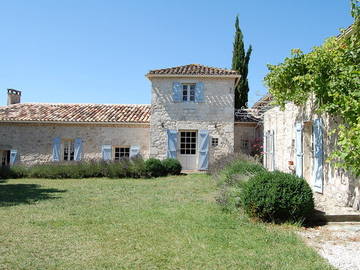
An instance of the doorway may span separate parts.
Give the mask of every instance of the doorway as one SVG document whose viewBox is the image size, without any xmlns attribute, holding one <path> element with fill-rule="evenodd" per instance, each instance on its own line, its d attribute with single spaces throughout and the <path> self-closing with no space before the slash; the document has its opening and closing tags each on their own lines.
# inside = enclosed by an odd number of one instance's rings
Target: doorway
<svg viewBox="0 0 360 270">
<path fill-rule="evenodd" d="M 8 166 L 9 166 L 10 162 L 10 151 L 8 150 L 0 150 L 0 165 L 1 167 Z"/>
<path fill-rule="evenodd" d="M 191 130 L 184 130 L 179 132 L 179 143 L 178 147 L 179 151 L 178 158 L 184 170 L 196 170 L 197 168 L 198 152 L 198 148 L 197 131 Z"/>
</svg>

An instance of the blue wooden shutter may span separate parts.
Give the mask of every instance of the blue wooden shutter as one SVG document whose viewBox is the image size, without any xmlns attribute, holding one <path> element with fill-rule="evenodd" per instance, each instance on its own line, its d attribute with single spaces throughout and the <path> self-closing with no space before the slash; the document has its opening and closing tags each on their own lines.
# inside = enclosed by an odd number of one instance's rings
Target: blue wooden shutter
<svg viewBox="0 0 360 270">
<path fill-rule="evenodd" d="M 112 160 L 112 146 L 110 145 L 103 145 L 102 148 L 102 157 L 104 161 L 107 161 Z"/>
<path fill-rule="evenodd" d="M 136 145 L 134 145 L 130 147 L 130 151 L 129 156 L 131 158 L 135 158 L 140 155 L 140 146 Z"/>
<path fill-rule="evenodd" d="M 182 87 L 181 83 L 177 82 L 174 82 L 173 85 L 173 101 L 176 102 L 181 102 L 182 92 Z"/>
<path fill-rule="evenodd" d="M 301 122 L 297 122 L 295 126 L 296 133 L 295 136 L 296 157 L 296 175 L 300 177 L 303 177 L 303 127 Z"/>
<path fill-rule="evenodd" d="M 53 161 L 60 161 L 61 155 L 61 141 L 60 137 L 55 137 L 57 138 L 54 138 L 53 142 L 52 153 L 52 157 Z"/>
<path fill-rule="evenodd" d="M 17 157 L 17 150 L 12 149 L 11 151 L 10 149 L 10 166 L 14 165 L 16 161 Z"/>
<path fill-rule="evenodd" d="M 168 144 L 167 157 L 170 158 L 176 158 L 177 154 L 177 131 L 175 130 L 167 130 L 168 138 Z"/>
<path fill-rule="evenodd" d="M 323 161 L 324 157 L 323 148 L 323 132 L 322 123 L 321 119 L 315 119 L 313 125 L 313 135 L 314 157 L 313 178 L 314 190 L 321 193 L 323 192 Z"/>
<path fill-rule="evenodd" d="M 82 140 L 81 138 L 76 138 L 74 142 L 74 160 L 76 161 L 80 161 L 82 156 L 83 149 L 83 145 Z"/>
<path fill-rule="evenodd" d="M 271 142 L 271 163 L 272 169 L 274 172 L 275 168 L 275 132 L 273 129 L 270 136 Z"/>
<path fill-rule="evenodd" d="M 204 102 L 204 83 L 202 82 L 198 82 L 197 84 L 196 82 L 195 93 L 195 101 L 198 102 Z"/>
<path fill-rule="evenodd" d="M 209 157 L 209 132 L 206 130 L 200 130 L 199 133 L 199 162 L 198 166 L 199 170 L 206 170 L 208 169 Z"/>
</svg>

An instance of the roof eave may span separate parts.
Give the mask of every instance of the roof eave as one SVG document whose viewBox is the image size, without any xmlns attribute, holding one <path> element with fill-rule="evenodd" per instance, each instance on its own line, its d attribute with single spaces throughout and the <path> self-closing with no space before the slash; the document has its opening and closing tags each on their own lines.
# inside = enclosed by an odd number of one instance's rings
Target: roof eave
<svg viewBox="0 0 360 270">
<path fill-rule="evenodd" d="M 148 78 L 148 79 L 155 78 L 177 78 L 181 77 L 188 78 L 199 78 L 197 77 L 204 78 L 225 78 L 236 79 L 241 77 L 241 75 L 235 75 L 237 74 L 229 75 L 208 75 L 184 74 L 149 74 L 149 73 L 144 76 Z"/>
<path fill-rule="evenodd" d="M 0 120 L 0 123 L 16 123 L 31 124 L 29 123 L 38 124 L 42 123 L 47 124 L 93 124 L 97 125 L 104 124 L 124 124 L 129 125 L 127 124 L 134 125 L 140 125 L 147 124 L 151 123 L 149 121 L 145 122 L 108 122 L 102 121 L 104 122 L 99 121 L 95 122 L 89 121 L 51 121 L 31 120 Z"/>
</svg>

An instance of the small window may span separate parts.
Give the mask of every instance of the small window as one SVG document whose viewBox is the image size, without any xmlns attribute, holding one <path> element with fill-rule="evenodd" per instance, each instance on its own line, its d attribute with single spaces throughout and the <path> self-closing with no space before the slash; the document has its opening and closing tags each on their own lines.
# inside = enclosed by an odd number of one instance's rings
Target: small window
<svg viewBox="0 0 360 270">
<path fill-rule="evenodd" d="M 130 148 L 128 147 L 114 147 L 114 160 L 117 161 L 118 161 L 124 158 L 129 158 L 130 154 Z"/>
<path fill-rule="evenodd" d="M 73 161 L 74 159 L 74 140 L 63 140 L 63 160 L 66 161 Z"/>
<path fill-rule="evenodd" d="M 196 153 L 196 132 L 190 131 L 185 131 L 180 133 L 180 154 L 185 155 L 195 155 Z"/>
<path fill-rule="evenodd" d="M 214 147 L 218 146 L 218 138 L 212 138 L 212 146 Z"/>
<path fill-rule="evenodd" d="M 195 84 L 182 84 L 182 100 L 186 102 L 190 101 L 193 102 L 195 101 Z"/>
</svg>

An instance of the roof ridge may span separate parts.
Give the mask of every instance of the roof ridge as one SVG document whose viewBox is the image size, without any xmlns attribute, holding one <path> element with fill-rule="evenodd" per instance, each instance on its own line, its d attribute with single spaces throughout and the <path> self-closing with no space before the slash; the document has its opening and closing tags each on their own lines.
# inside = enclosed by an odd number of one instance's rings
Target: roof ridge
<svg viewBox="0 0 360 270">
<path fill-rule="evenodd" d="M 221 68 L 192 63 L 193 64 L 189 64 L 172 67 L 168 68 L 164 68 L 151 70 L 148 73 L 148 75 L 158 74 L 161 75 L 205 75 L 220 76 L 235 75 L 239 75 L 239 73 L 235 70 L 230 69 L 226 68 Z"/>
</svg>

